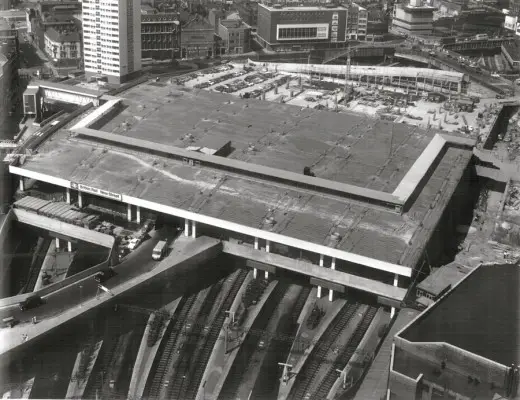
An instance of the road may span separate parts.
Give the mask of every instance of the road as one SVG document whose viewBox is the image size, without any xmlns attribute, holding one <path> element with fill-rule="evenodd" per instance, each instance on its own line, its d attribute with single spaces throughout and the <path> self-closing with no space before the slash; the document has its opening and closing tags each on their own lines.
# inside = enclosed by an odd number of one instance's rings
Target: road
<svg viewBox="0 0 520 400">
<path fill-rule="evenodd" d="M 503 91 L 508 89 L 512 86 L 510 82 L 501 78 L 496 78 L 491 76 L 489 72 L 481 71 L 483 72 L 478 72 L 476 68 L 470 67 L 466 65 L 461 64 L 453 58 L 454 57 L 461 56 L 457 53 L 449 52 L 452 58 L 448 58 L 448 54 L 434 49 L 435 55 L 434 57 L 440 60 L 451 67 L 455 70 L 462 72 L 466 74 L 473 80 L 480 84 L 488 85 L 492 85 Z"/>
<path fill-rule="evenodd" d="M 94 298 L 98 292 L 97 282 L 91 276 L 81 281 L 66 287 L 43 298 L 46 304 L 24 312 L 19 309 L 18 305 L 5 307 L 0 310 L 0 314 L 3 318 L 12 316 L 22 323 L 30 323 L 33 316 L 40 320 L 60 314 L 73 307 L 78 305 L 83 302 Z M 152 270 L 159 263 L 151 258 L 152 251 L 154 247 L 159 240 L 160 235 L 157 232 L 152 238 L 147 240 L 133 252 L 120 264 L 113 268 L 117 274 L 102 285 L 110 289 L 141 274 Z"/>
</svg>

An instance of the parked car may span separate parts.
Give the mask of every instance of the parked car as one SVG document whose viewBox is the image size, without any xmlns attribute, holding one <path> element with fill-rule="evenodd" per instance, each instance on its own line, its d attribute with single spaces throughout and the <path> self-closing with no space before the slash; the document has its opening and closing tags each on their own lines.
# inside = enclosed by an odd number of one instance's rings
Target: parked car
<svg viewBox="0 0 520 400">
<path fill-rule="evenodd" d="M 129 240 L 128 248 L 129 250 L 133 250 L 135 249 L 141 244 L 142 240 L 143 239 L 137 238 L 133 238 Z"/>
<path fill-rule="evenodd" d="M 23 301 L 19 303 L 20 310 L 23 311 L 38 307 L 44 303 L 43 299 L 39 296 L 38 295 L 34 295 L 29 297 Z"/>
</svg>

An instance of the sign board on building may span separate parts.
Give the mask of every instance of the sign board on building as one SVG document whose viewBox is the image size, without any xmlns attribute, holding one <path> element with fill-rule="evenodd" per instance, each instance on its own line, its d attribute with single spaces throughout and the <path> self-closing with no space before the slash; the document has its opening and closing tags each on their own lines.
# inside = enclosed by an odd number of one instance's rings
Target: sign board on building
<svg viewBox="0 0 520 400">
<path fill-rule="evenodd" d="M 328 31 L 327 27 L 318 27 L 317 30 L 317 38 L 320 39 L 327 39 L 328 35 Z"/>
<path fill-rule="evenodd" d="M 510 30 L 515 30 L 518 21 L 518 17 L 508 16 L 506 16 L 505 19 L 504 24 L 504 28 Z"/>
<path fill-rule="evenodd" d="M 70 182 L 70 185 L 71 189 L 77 190 L 105 197 L 113 200 L 122 201 L 122 198 L 121 194 L 119 194 L 105 190 L 100 189 L 85 185 L 76 183 L 74 182 Z"/>
</svg>

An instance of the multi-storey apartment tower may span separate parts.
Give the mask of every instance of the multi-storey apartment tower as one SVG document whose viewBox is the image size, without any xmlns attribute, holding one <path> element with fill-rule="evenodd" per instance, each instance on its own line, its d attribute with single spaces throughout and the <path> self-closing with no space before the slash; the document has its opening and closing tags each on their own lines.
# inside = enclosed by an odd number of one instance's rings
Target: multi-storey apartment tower
<svg viewBox="0 0 520 400">
<path fill-rule="evenodd" d="M 139 0 L 83 0 L 82 6 L 83 14 L 84 65 L 87 78 L 94 76 L 103 76 L 107 78 L 109 83 L 121 83 L 133 78 L 141 69 L 141 5 Z"/>
</svg>

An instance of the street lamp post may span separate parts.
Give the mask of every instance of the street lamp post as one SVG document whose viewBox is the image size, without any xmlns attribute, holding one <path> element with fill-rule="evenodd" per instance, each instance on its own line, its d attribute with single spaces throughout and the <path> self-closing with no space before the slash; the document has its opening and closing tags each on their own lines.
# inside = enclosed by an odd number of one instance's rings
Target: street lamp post
<svg viewBox="0 0 520 400">
<path fill-rule="evenodd" d="M 180 36 L 178 35 L 178 31 L 180 28 L 180 22 L 177 20 L 173 21 L 173 22 L 175 26 L 176 24 L 176 28 L 172 30 L 172 63 L 175 58 L 175 53 L 176 45 L 180 45 L 180 43 L 177 43 L 175 36 L 175 35 Z"/>
</svg>

